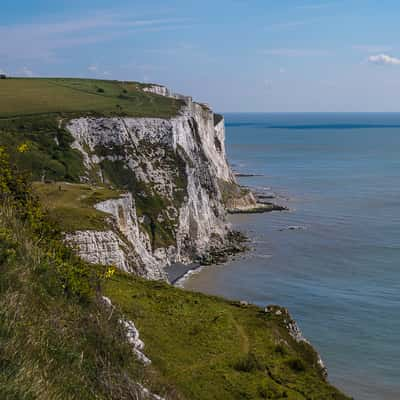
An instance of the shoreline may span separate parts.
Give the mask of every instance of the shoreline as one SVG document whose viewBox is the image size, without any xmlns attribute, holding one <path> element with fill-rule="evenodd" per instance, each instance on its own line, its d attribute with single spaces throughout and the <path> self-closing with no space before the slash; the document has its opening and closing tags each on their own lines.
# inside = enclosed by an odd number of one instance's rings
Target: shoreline
<svg viewBox="0 0 400 400">
<path fill-rule="evenodd" d="M 233 244 L 234 251 L 229 248 L 222 249 L 215 252 L 215 254 L 210 253 L 204 257 L 203 262 L 193 263 L 188 265 L 180 264 L 174 264 L 166 268 L 169 283 L 176 287 L 185 289 L 185 283 L 189 280 L 192 275 L 196 275 L 200 273 L 207 267 L 216 267 L 220 265 L 225 265 L 233 260 L 237 257 L 243 256 L 247 253 L 253 250 L 253 248 L 245 245 L 244 243 L 252 243 L 252 239 L 240 231 L 232 231 L 237 237 Z M 264 199 L 275 199 L 278 197 L 273 193 L 260 192 L 259 189 L 249 187 L 257 202 L 255 206 L 250 208 L 227 210 L 227 215 L 244 214 L 258 214 L 276 211 L 291 211 L 288 207 L 267 201 Z M 253 174 L 244 174 L 243 177 L 259 176 Z"/>
</svg>

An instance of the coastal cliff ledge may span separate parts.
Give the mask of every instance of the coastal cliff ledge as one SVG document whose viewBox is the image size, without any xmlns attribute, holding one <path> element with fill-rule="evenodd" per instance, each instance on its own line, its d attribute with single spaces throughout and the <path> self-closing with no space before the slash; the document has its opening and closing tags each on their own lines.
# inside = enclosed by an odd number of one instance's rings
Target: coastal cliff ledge
<svg viewBox="0 0 400 400">
<path fill-rule="evenodd" d="M 7 399 L 26 398 L 50 400 L 55 398 L 70 399 L 206 400 L 217 399 L 311 399 L 344 400 L 349 399 L 328 382 L 318 355 L 309 343 L 303 339 L 297 326 L 285 309 L 275 306 L 265 309 L 249 304 L 185 291 L 167 284 L 164 267 L 174 262 L 188 263 L 236 248 L 242 238 L 233 232 L 226 218 L 228 209 L 245 209 L 254 205 L 254 195 L 239 187 L 226 159 L 223 117 L 213 113 L 208 105 L 195 103 L 192 98 L 174 94 L 162 86 L 128 82 L 57 78 L 58 79 L 7 79 L 0 83 L 1 95 L 14 101 L 0 104 L 0 308 L 0 339 L 1 345 L 0 392 Z"/>
</svg>

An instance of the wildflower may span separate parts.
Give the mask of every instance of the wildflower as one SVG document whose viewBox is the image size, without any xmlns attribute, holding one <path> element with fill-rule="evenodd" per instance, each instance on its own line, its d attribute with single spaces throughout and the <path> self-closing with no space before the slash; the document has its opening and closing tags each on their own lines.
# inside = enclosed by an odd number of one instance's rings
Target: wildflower
<svg viewBox="0 0 400 400">
<path fill-rule="evenodd" d="M 113 267 L 108 267 L 105 273 L 104 274 L 104 278 L 107 279 L 111 278 L 115 273 L 115 268 Z"/>
<path fill-rule="evenodd" d="M 28 151 L 29 149 L 29 147 L 27 143 L 23 143 L 21 144 L 17 147 L 17 151 L 20 153 L 24 153 Z"/>
</svg>

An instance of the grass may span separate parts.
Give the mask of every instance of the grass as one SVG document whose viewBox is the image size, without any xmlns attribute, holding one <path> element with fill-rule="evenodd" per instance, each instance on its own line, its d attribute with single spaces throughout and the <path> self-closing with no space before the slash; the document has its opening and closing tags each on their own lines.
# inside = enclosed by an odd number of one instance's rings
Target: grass
<svg viewBox="0 0 400 400">
<path fill-rule="evenodd" d="M 239 199 L 245 196 L 250 193 L 249 189 L 242 187 L 239 185 L 221 180 L 218 181 L 222 196 L 222 200 L 224 204 L 227 209 L 232 208 L 231 206 L 235 199 Z"/>
<path fill-rule="evenodd" d="M 48 240 L 48 236 L 37 236 L 26 221 L 21 221 L 8 206 L 0 204 L 0 385 L 1 400 L 53 400 L 57 399 L 74 400 L 132 400 L 139 389 L 136 382 L 141 382 L 147 385 L 143 367 L 135 358 L 118 321 L 118 313 L 111 314 L 96 298 L 93 294 L 85 298 L 66 294 L 63 277 L 59 270 L 60 264 L 68 270 L 73 269 L 76 262 L 82 263 L 72 257 L 59 260 L 53 249 L 42 247 Z M 86 272 L 80 276 L 80 285 L 93 286 L 92 277 L 96 276 L 96 267 L 82 265 Z"/>
<path fill-rule="evenodd" d="M 286 325 L 289 318 L 285 311 L 275 306 L 268 314 L 259 308 L 175 288 L 164 282 L 151 282 L 117 271 L 110 276 L 108 267 L 88 264 L 75 256 L 61 241 L 60 228 L 48 221 L 39 204 L 31 194 L 30 185 L 19 172 L 12 169 L 6 153 L 2 149 L 0 156 L 0 395 L 7 400 L 32 399 L 51 400 L 55 399 L 146 400 L 138 391 L 138 382 L 171 400 L 251 399 L 342 400 L 348 399 L 325 381 L 314 350 L 306 343 L 298 343 L 289 335 Z M 34 189 L 60 207 L 73 205 L 77 200 L 82 208 L 117 195 L 115 191 L 83 185 L 57 184 L 36 184 Z M 145 354 L 154 362 L 146 368 L 136 360 L 119 322 L 121 318 L 134 321 L 145 344 Z M 110 297 L 115 308 L 104 307 L 100 300 L 102 294 Z"/>
<path fill-rule="evenodd" d="M 315 364 L 315 354 L 310 346 L 295 343 L 284 327 L 282 317 L 267 315 L 255 306 L 242 307 L 237 303 L 214 297 L 184 291 L 160 282 L 151 282 L 120 272 L 102 282 L 102 293 L 110 297 L 116 308 L 113 312 L 100 304 L 94 295 L 82 298 L 66 294 L 58 268 L 59 261 L 52 251 L 46 250 L 47 236 L 38 238 L 30 229 L 29 224 L 21 222 L 4 203 L 0 208 L 0 391 L 2 399 L 10 400 L 29 399 L 114 400 L 143 399 L 138 393 L 137 381 L 170 400 L 197 399 L 287 399 L 344 400 L 348 398 L 325 382 Z M 152 366 L 144 368 L 135 358 L 118 321 L 121 315 L 134 321 L 145 344 L 145 353 L 152 361 Z M 94 285 L 89 281 L 102 267 L 83 264 L 86 271 L 81 277 L 80 285 Z M 76 263 L 73 258 L 61 261 L 66 271 Z"/>
<path fill-rule="evenodd" d="M 135 82 L 126 82 L 102 80 L 67 78 L 9 78 L 0 81 L 0 118 L 6 118 L 47 114 L 74 114 L 112 116 L 118 115 L 136 117 L 156 117 L 167 118 L 176 115 L 183 104 L 177 100 L 168 98 L 151 93 L 144 92 L 142 89 L 145 85 Z"/>
<path fill-rule="evenodd" d="M 78 151 L 71 148 L 73 140 L 72 136 L 63 126 L 55 115 L 40 115 L 40 116 L 9 119 L 0 119 L 0 146 L 7 148 L 8 152 L 19 170 L 30 171 L 33 180 L 49 179 L 52 180 L 65 180 L 73 182 L 79 182 L 80 178 L 84 173 L 82 154 Z M 16 150 L 21 143 L 28 144 L 28 151 L 23 154 L 19 154 Z"/>
<path fill-rule="evenodd" d="M 29 221 L 35 218 L 36 208 L 27 209 L 23 220 L 4 201 L 0 202 L 0 396 L 7 400 L 100 399 L 139 399 L 137 381 L 171 399 L 209 400 L 214 399 L 241 399 L 343 400 L 348 399 L 325 381 L 317 364 L 316 352 L 307 344 L 295 342 L 288 333 L 284 321 L 285 315 L 266 314 L 256 306 L 241 307 L 238 303 L 178 289 L 161 282 L 151 282 L 120 272 L 108 279 L 100 278 L 105 267 L 88 265 L 63 249 L 59 255 L 56 250 L 63 246 L 52 236 L 64 231 L 107 228 L 107 215 L 92 208 L 95 203 L 120 196 L 121 191 L 78 183 L 83 168 L 81 156 L 70 147 L 72 138 L 59 122 L 78 115 L 119 115 L 168 117 L 178 112 L 181 103 L 140 91 L 141 85 L 136 83 L 71 79 L 8 79 L 0 81 L 0 144 L 8 149 L 14 168 L 32 172 L 32 179 L 65 180 L 70 183 L 34 183 L 34 190 L 49 212 L 51 221 L 59 225 L 54 229 L 52 223 L 39 234 Z M 146 346 L 145 353 L 153 360 L 152 367 L 145 368 L 135 359 L 118 321 L 123 316 L 134 321 Z M 140 213 L 155 218 L 166 205 L 163 199 L 145 195 L 136 199 Z M 127 187 L 138 188 L 139 182 L 116 169 L 116 163 L 103 168 L 112 182 L 122 190 Z M 153 247 L 172 239 L 165 226 L 153 225 Z M 10 169 L 0 171 L 1 191 L 5 181 L 10 188 L 18 187 L 19 175 L 12 182 Z M 113 312 L 101 305 L 98 298 L 103 294 L 107 295 L 117 307 Z M 23 185 L 16 192 L 17 202 L 24 211 L 25 194 Z M 185 186 L 184 171 L 177 171 L 177 187 Z M 28 143 L 29 151 L 24 154 L 14 150 L 22 143 Z M 140 187 L 145 193 L 152 188 Z M 5 199 L 10 199 L 10 193 L 5 192 Z"/>
<path fill-rule="evenodd" d="M 214 297 L 184 291 L 159 282 L 151 282 L 119 273 L 106 283 L 105 292 L 126 316 L 135 322 L 146 345 L 145 352 L 153 360 L 153 364 L 164 378 L 164 382 L 177 389 L 185 398 L 196 399 L 282 399 L 347 399 L 347 397 L 325 382 L 316 363 L 316 354 L 309 344 L 295 342 L 288 333 L 284 325 L 285 316 L 267 315 L 260 308 L 253 306 L 242 307 L 237 303 Z"/>
<path fill-rule="evenodd" d="M 35 192 L 39 197 L 43 205 L 49 212 L 50 218 L 57 223 L 62 231 L 67 232 L 71 232 L 79 230 L 98 230 L 102 231 L 109 228 L 107 221 L 108 214 L 98 210 L 93 207 L 96 203 L 110 199 L 119 198 L 122 192 L 116 190 L 112 190 L 105 187 L 98 187 L 82 184 L 71 184 L 63 182 L 52 183 L 48 184 L 35 182 L 33 186 Z"/>
</svg>

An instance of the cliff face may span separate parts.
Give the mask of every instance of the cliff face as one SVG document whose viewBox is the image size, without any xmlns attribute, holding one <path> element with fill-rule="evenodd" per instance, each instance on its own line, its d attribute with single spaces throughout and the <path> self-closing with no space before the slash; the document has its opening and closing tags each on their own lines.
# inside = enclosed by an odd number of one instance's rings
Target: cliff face
<svg viewBox="0 0 400 400">
<path fill-rule="evenodd" d="M 76 249 L 78 254 L 87 261 L 92 263 L 108 265 L 113 265 L 124 271 L 138 274 L 149 279 L 164 279 L 165 275 L 161 267 L 165 261 L 168 249 L 158 249 L 153 253 L 148 235 L 140 229 L 134 201 L 131 193 L 126 193 L 118 199 L 112 199 L 96 204 L 95 208 L 110 215 L 109 220 L 114 229 L 105 231 L 96 231 L 92 230 L 78 231 L 66 234 L 66 240 Z"/>
<path fill-rule="evenodd" d="M 222 118 L 216 119 L 213 113 L 207 106 L 193 103 L 190 98 L 181 98 L 185 100 L 180 115 L 170 119 L 152 118 L 80 118 L 69 121 L 67 128 L 75 140 L 73 147 L 83 153 L 86 171 L 83 181 L 103 183 L 126 190 L 127 194 L 120 199 L 107 201 L 99 204 L 95 207 L 109 214 L 116 230 L 104 232 L 85 231 L 68 234 L 66 239 L 77 248 L 81 256 L 88 261 L 114 264 L 125 270 L 156 279 L 164 277 L 163 267 L 173 262 L 190 263 L 210 251 L 227 246 L 227 238 L 230 228 L 227 222 L 220 182 L 230 185 L 237 185 L 226 159 L 224 122 Z"/>
</svg>

